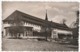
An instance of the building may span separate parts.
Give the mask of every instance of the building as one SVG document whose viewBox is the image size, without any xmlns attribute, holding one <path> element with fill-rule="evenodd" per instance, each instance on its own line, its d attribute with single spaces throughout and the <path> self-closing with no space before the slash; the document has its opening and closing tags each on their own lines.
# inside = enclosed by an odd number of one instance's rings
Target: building
<svg viewBox="0 0 80 52">
<path fill-rule="evenodd" d="M 73 33 L 71 32 L 71 29 L 66 26 L 66 25 L 63 24 L 59 24 L 51 21 L 48 21 L 47 12 L 45 17 L 45 20 L 38 18 L 28 14 L 26 14 L 22 12 L 17 10 L 12 13 L 10 16 L 7 17 L 6 19 L 3 20 L 3 26 L 4 26 L 4 29 L 3 32 L 4 32 L 4 36 L 12 35 L 12 34 L 10 34 L 10 28 L 15 27 L 13 29 L 15 28 L 16 29 L 16 26 L 20 27 L 19 29 L 21 29 L 22 30 L 23 29 L 23 32 L 21 33 L 20 32 L 17 32 L 25 36 L 34 36 L 34 33 L 33 32 L 36 32 L 36 31 L 40 33 L 44 33 L 45 32 L 47 34 L 47 37 L 49 35 L 50 38 L 52 36 L 52 33 L 54 36 L 55 32 L 58 34 L 62 33 L 62 34 L 67 34 L 63 32 L 60 32 L 60 31 L 65 31 L 68 32 L 68 34 L 70 34 Z M 18 31 L 18 30 L 14 30 L 14 31 Z M 43 34 L 44 36 L 45 34 Z M 22 29 L 21 28 L 22 28 Z M 69 32 L 70 32 L 70 33 Z"/>
<path fill-rule="evenodd" d="M 53 39 L 57 38 L 61 39 L 70 38 L 70 39 L 74 37 L 72 37 L 73 32 L 72 34 L 72 29 L 68 27 L 67 26 L 64 21 L 62 25 L 63 28 L 60 28 L 56 27 L 58 28 L 53 28 L 52 31 L 52 38 L 55 38 Z M 60 23 L 59 25 L 61 25 Z"/>
</svg>

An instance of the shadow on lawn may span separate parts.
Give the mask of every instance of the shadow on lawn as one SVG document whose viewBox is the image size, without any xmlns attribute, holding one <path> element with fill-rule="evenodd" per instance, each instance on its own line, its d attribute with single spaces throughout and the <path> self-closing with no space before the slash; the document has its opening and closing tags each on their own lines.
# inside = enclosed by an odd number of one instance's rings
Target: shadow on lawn
<svg viewBox="0 0 80 52">
<path fill-rule="evenodd" d="M 74 49 L 78 49 L 78 47 L 68 47 Z"/>
<path fill-rule="evenodd" d="M 22 39 L 22 37 L 10 37 L 7 39 Z"/>
</svg>

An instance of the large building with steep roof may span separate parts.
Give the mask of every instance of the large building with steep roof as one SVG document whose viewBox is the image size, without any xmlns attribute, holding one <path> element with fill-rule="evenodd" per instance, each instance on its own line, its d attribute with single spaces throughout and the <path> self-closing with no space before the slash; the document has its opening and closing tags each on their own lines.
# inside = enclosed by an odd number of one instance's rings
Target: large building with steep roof
<svg viewBox="0 0 80 52">
<path fill-rule="evenodd" d="M 50 21 L 48 21 L 48 17 L 46 12 L 45 20 L 41 19 L 37 17 L 31 16 L 33 15 L 26 14 L 20 11 L 17 10 L 15 11 L 5 19 L 3 21 L 4 26 L 3 24 L 4 28 L 4 32 L 3 30 L 5 36 L 6 35 L 10 35 L 9 29 L 13 26 L 15 27 L 17 25 L 22 27 L 25 29 L 23 31 L 25 32 L 21 33 L 25 36 L 33 36 L 33 32 L 35 31 L 40 32 L 46 32 L 44 31 L 49 32 L 49 34 L 50 36 L 55 33 L 53 33 L 54 30 L 57 34 L 61 32 L 61 33 L 66 34 L 72 34 L 72 33 L 71 29 L 64 24 L 60 24 Z M 63 32 L 67 32 L 68 33 L 63 33 Z M 19 23 L 20 23 L 20 24 L 19 25 Z"/>
</svg>

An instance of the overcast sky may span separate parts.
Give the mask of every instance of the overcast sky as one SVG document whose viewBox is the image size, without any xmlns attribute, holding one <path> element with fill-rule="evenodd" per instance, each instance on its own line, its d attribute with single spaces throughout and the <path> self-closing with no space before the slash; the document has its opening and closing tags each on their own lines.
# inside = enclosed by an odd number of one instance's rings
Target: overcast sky
<svg viewBox="0 0 80 52">
<path fill-rule="evenodd" d="M 63 19 L 67 20 L 66 21 L 66 24 L 69 28 L 73 22 L 75 22 L 77 17 L 76 16 L 76 12 L 74 12 L 78 10 L 79 3 L 75 2 L 3 2 L 2 5 L 2 9 L 3 13 L 2 14 L 4 20 L 6 17 L 7 17 L 16 10 L 18 10 L 31 15 L 35 16 L 39 18 L 45 19 L 46 10 L 47 10 L 48 20 L 51 21 L 58 23 L 62 23 Z"/>
</svg>

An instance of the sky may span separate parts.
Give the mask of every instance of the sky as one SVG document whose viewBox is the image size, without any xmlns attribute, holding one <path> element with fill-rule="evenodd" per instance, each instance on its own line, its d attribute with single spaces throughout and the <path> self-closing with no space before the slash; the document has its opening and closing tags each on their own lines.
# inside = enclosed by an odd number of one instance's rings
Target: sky
<svg viewBox="0 0 80 52">
<path fill-rule="evenodd" d="M 72 27 L 72 25 L 76 20 L 77 19 L 76 12 L 77 11 L 79 7 L 79 3 L 75 2 L 16 2 L 18 1 L 14 2 L 8 2 L 10 1 L 6 2 L 2 2 L 2 15 L 3 19 L 7 18 L 8 16 L 16 10 L 18 10 L 27 14 L 29 14 L 36 17 L 43 19 L 45 19 L 46 13 L 46 9 L 47 11 L 48 20 L 51 21 L 62 24 L 64 19 L 65 20 L 66 20 L 65 24 L 69 27 Z"/>
</svg>

